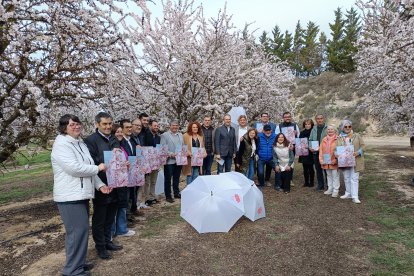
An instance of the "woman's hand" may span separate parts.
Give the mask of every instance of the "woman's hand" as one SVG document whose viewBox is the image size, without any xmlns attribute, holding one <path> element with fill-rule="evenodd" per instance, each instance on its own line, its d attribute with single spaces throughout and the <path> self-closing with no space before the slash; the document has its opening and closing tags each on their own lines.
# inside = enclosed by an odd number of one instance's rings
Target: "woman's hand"
<svg viewBox="0 0 414 276">
<path fill-rule="evenodd" d="M 291 169 L 291 168 L 288 164 L 285 168 L 286 171 L 290 171 Z"/>
<path fill-rule="evenodd" d="M 359 156 L 359 153 L 358 152 L 354 152 L 353 155 L 355 157 Z"/>
<path fill-rule="evenodd" d="M 109 186 L 103 185 L 105 186 L 101 186 L 99 189 L 102 193 L 106 194 L 110 194 L 108 193 L 112 192 L 112 188 L 107 187 Z"/>
<path fill-rule="evenodd" d="M 98 168 L 99 172 L 107 170 L 106 169 L 106 165 L 103 163 L 102 163 L 98 165 Z"/>
</svg>

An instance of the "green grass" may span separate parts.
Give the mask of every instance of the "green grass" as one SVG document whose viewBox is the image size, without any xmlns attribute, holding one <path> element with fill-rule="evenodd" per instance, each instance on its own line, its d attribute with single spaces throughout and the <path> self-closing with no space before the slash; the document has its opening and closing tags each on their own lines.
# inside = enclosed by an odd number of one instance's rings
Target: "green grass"
<svg viewBox="0 0 414 276">
<path fill-rule="evenodd" d="M 47 194 L 51 194 L 53 188 L 53 184 L 52 169 L 50 164 L 45 163 L 44 166 L 36 167 L 32 169 L 26 170 L 21 170 L 9 172 L 4 172 L 2 176 L 0 176 L 0 204 L 3 204 L 16 201 L 22 201 L 31 197 L 41 195 Z"/>
<path fill-rule="evenodd" d="M 3 192 L 3 190 L 0 194 L 0 204 L 2 204 L 19 201 L 23 201 L 34 196 L 37 196 L 43 194 L 51 194 L 53 189 L 53 182 L 50 180 L 45 180 L 40 183 L 33 185 L 29 187 L 13 187 L 9 190 L 7 192 Z"/>
<path fill-rule="evenodd" d="M 49 150 L 45 150 L 38 153 L 31 155 L 28 154 L 27 151 L 23 151 L 20 153 L 16 153 L 15 156 L 15 161 L 17 166 L 23 166 L 27 164 L 30 165 L 46 163 L 50 163 L 51 159 L 50 154 L 51 156 L 51 152 Z"/>
<path fill-rule="evenodd" d="M 374 211 L 374 215 L 368 217 L 369 220 L 374 222 L 382 229 L 376 234 L 370 234 L 367 239 L 374 249 L 370 257 L 376 268 L 372 275 L 414 275 L 414 208 L 404 203 L 401 199 L 401 193 L 393 189 L 390 183 L 387 183 L 387 178 L 383 175 L 374 172 L 365 174 L 361 182 L 361 189 L 368 205 Z M 370 156 L 367 160 L 367 167 L 372 166 L 378 157 Z"/>
</svg>

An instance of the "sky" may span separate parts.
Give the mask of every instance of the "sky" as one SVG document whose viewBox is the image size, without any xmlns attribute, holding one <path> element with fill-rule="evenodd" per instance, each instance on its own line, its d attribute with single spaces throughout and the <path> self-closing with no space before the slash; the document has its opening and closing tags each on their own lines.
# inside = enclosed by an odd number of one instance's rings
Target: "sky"
<svg viewBox="0 0 414 276">
<path fill-rule="evenodd" d="M 321 31 L 330 36 L 329 23 L 333 23 L 334 19 L 334 10 L 340 6 L 344 12 L 354 6 L 355 0 L 227 0 L 227 14 L 232 15 L 233 22 L 237 28 L 243 29 L 246 23 L 253 23 L 249 30 L 257 30 L 254 36 L 259 37 L 263 31 L 270 33 L 276 23 L 282 31 L 288 30 L 289 32 L 293 33 L 298 20 L 300 20 L 302 27 L 305 27 L 308 21 L 313 21 L 319 26 Z M 195 0 L 195 5 L 202 4 L 204 11 L 205 17 L 215 17 L 219 10 L 223 8 L 226 2 L 225 0 Z M 153 0 L 156 5 L 148 4 L 150 10 L 156 9 L 161 6 L 158 0 Z M 158 11 L 154 11 L 156 15 Z"/>
</svg>

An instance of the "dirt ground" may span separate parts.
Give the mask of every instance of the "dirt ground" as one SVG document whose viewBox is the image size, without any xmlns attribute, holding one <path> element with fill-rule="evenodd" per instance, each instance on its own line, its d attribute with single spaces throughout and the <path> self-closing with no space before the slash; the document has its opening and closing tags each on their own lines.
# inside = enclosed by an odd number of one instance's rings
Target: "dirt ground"
<svg viewBox="0 0 414 276">
<path fill-rule="evenodd" d="M 374 212 L 364 203 L 363 186 L 360 206 L 353 203 L 349 200 L 341 200 L 315 192 L 313 188 L 302 187 L 301 165 L 297 165 L 295 170 L 294 185 L 290 194 L 277 193 L 272 187 L 267 187 L 263 190 L 266 209 L 266 218 L 253 222 L 243 218 L 227 233 L 199 234 L 188 224 L 179 217 L 179 200 L 172 204 L 163 202 L 146 211 L 145 217 L 135 227 L 137 235 L 126 238 L 116 238 L 116 242 L 124 246 L 124 250 L 115 252 L 112 260 L 106 261 L 97 259 L 91 238 L 88 259 L 96 263 L 92 275 L 113 275 L 121 272 L 125 275 L 371 275 L 374 268 L 369 258 L 371 247 L 366 238 L 367 235 L 380 231 L 379 226 L 366 218 Z M 60 275 L 64 262 L 64 230 L 56 207 L 49 197 L 23 202 L 0 206 L 0 275 Z M 403 176 L 395 179 L 389 178 L 393 183 L 395 189 L 404 192 L 407 200 L 413 200 L 413 189 L 406 182 L 413 176 L 414 152 L 409 150 L 409 141 L 402 138 L 393 138 L 392 143 L 383 138 L 367 138 L 368 154 L 377 157 L 367 170 L 376 171 L 382 175 L 390 177 L 388 170 Z"/>
</svg>

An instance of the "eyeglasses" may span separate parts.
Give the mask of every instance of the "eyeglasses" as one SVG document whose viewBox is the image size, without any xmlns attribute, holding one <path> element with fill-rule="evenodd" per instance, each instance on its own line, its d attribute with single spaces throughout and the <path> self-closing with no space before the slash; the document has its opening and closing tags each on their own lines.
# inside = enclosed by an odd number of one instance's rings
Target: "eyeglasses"
<svg viewBox="0 0 414 276">
<path fill-rule="evenodd" d="M 75 128 L 83 126 L 79 123 L 75 123 L 67 125 L 72 128 Z"/>
<path fill-rule="evenodd" d="M 344 126 L 344 128 L 348 128 L 346 129 L 351 128 L 352 128 L 352 126 Z"/>
</svg>

